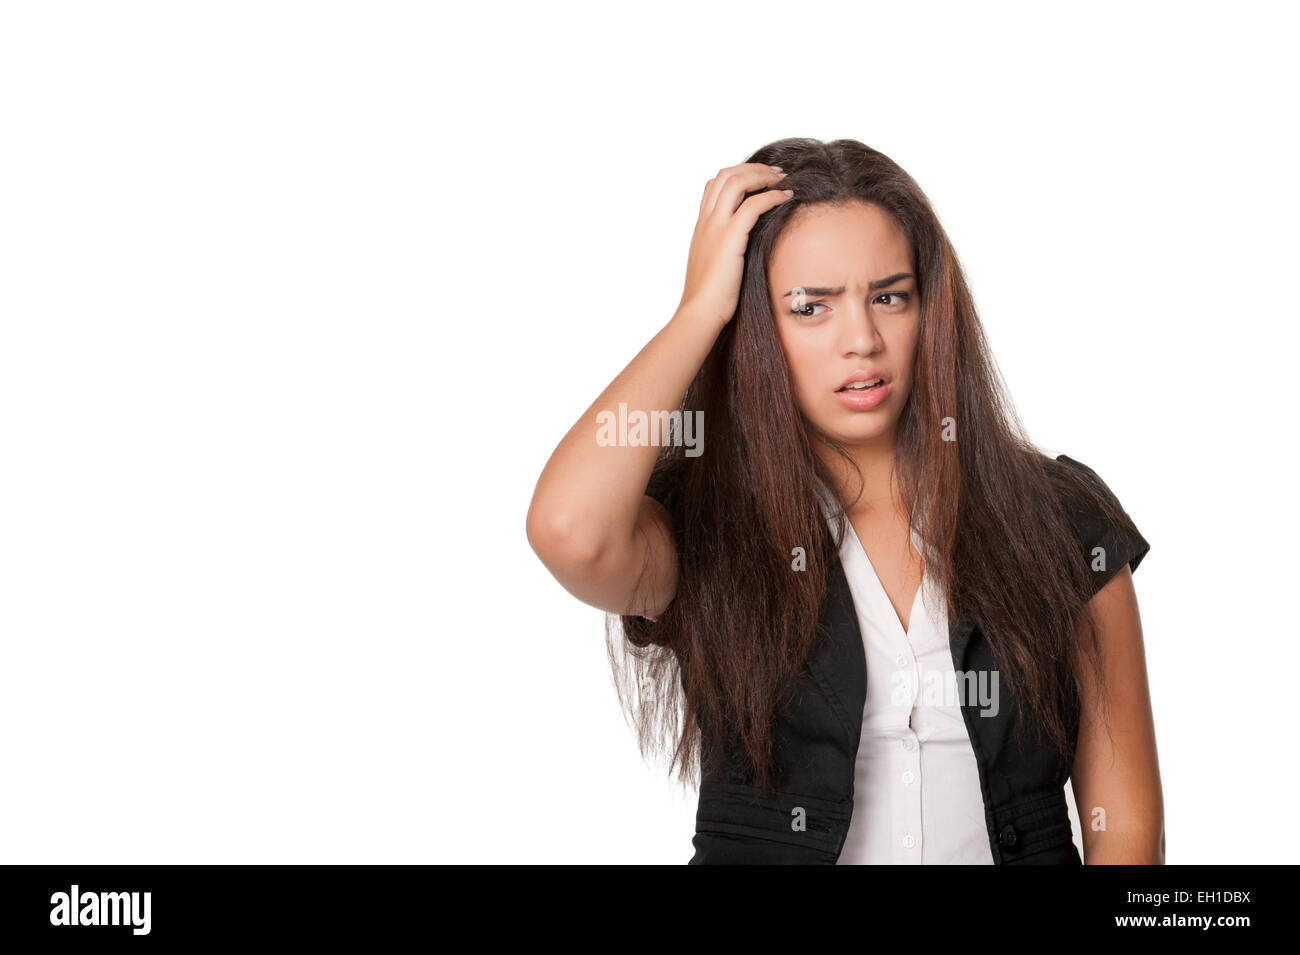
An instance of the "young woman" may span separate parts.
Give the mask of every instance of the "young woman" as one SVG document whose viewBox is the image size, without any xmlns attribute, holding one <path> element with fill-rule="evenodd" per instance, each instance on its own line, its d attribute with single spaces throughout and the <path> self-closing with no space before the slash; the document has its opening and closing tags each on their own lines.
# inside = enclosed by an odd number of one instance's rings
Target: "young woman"
<svg viewBox="0 0 1300 955">
<path fill-rule="evenodd" d="M 645 752 L 666 740 L 683 779 L 701 773 L 693 863 L 1078 863 L 1063 788 L 1072 781 L 1088 863 L 1164 863 L 1162 799 L 1139 616 L 1131 574 L 1150 547 L 1096 472 L 1064 455 L 1046 456 L 1029 442 L 1003 392 L 955 252 L 920 187 L 889 158 L 853 140 L 788 139 L 765 146 L 743 164 L 721 170 L 704 188 L 678 310 L 566 434 L 539 478 L 527 519 L 527 538 L 545 565 L 571 594 L 618 617 L 622 650 L 609 643 L 618 688 Z"/>
</svg>

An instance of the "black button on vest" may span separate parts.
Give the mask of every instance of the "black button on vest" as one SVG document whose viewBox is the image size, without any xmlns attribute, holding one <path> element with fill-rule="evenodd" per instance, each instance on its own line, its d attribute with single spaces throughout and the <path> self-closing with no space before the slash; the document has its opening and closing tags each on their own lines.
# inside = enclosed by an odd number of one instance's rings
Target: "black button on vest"
<svg viewBox="0 0 1300 955">
<path fill-rule="evenodd" d="M 1003 828 L 1000 837 L 1000 842 L 1003 847 L 1007 849 L 1014 849 L 1017 843 L 1017 834 L 1014 826 L 1009 824 Z"/>
</svg>

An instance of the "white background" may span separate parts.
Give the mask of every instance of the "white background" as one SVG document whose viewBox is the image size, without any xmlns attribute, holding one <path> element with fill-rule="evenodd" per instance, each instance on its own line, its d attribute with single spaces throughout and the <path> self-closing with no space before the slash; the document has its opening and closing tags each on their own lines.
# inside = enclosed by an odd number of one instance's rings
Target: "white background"
<svg viewBox="0 0 1300 955">
<path fill-rule="evenodd" d="M 1294 26 L 1284 3 L 962 4 L 561 4 L 225 3 L 11 4 L 0 15 L 0 554 L 0 861 L 30 863 L 397 862 L 686 862 L 695 802 L 639 756 L 613 696 L 599 612 L 568 596 L 530 551 L 523 530 L 530 494 L 551 449 L 591 400 L 673 313 L 704 182 L 769 141 L 790 136 L 859 139 L 896 159 L 928 192 L 961 257 L 1008 388 L 1034 440 L 1096 468 L 1153 546 L 1135 578 L 1146 636 L 1172 863 L 1294 861 L 1295 584 L 1296 188 Z"/>
</svg>

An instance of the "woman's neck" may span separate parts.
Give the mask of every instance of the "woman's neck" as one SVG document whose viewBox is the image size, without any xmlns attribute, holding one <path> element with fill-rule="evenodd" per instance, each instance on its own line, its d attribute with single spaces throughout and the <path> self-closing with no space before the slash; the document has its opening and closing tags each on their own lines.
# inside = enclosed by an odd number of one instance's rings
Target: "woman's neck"
<svg viewBox="0 0 1300 955">
<path fill-rule="evenodd" d="M 901 511 L 902 503 L 896 479 L 893 434 L 874 442 L 848 446 L 846 449 L 861 474 L 861 494 L 858 496 L 859 478 L 852 468 L 840 455 L 823 447 L 817 450 L 833 479 L 835 491 L 840 500 L 846 503 L 849 513 L 877 514 Z"/>
</svg>

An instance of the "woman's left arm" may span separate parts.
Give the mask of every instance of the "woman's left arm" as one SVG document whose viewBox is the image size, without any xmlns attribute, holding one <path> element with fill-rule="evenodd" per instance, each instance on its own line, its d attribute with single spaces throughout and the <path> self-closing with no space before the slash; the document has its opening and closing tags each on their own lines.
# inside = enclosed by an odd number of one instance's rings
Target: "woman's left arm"
<svg viewBox="0 0 1300 955">
<path fill-rule="evenodd" d="M 1096 685 L 1089 671 L 1080 676 L 1081 719 L 1071 783 L 1081 823 L 1085 864 L 1165 864 L 1165 847 L 1163 800 L 1158 766 L 1153 716 L 1144 655 L 1142 631 L 1131 571 L 1126 564 L 1092 599 L 1107 686 L 1110 733 L 1100 718 Z"/>
</svg>

